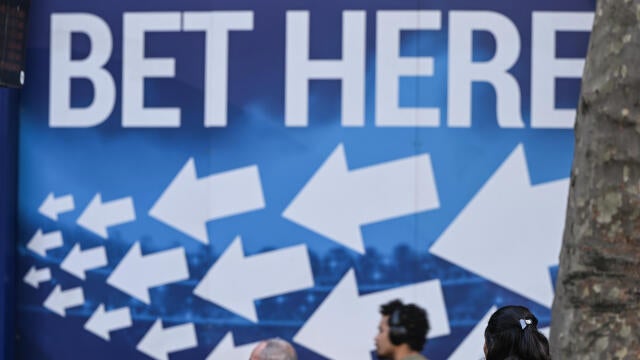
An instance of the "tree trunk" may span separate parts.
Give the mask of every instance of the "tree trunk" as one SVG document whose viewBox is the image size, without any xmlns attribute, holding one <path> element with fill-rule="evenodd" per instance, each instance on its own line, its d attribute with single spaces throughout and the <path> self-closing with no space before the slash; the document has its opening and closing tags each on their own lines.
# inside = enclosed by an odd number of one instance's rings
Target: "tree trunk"
<svg viewBox="0 0 640 360">
<path fill-rule="evenodd" d="M 576 141 L 566 222 L 555 298 L 552 311 L 551 344 L 553 359 L 640 359 L 640 0 L 598 0 L 584 74 L 575 130 Z"/>
</svg>

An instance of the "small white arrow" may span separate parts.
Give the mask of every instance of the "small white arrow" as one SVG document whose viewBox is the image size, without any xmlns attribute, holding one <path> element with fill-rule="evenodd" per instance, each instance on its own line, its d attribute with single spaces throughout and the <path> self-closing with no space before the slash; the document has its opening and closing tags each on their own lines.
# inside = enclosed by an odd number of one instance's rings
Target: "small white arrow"
<svg viewBox="0 0 640 360">
<path fill-rule="evenodd" d="M 66 309 L 84 304 L 84 296 L 82 288 L 78 287 L 68 290 L 62 291 L 60 285 L 57 285 L 46 299 L 43 305 L 46 308 L 63 317 L 66 317 Z"/>
<path fill-rule="evenodd" d="M 360 226 L 439 208 L 439 200 L 431 163 L 430 156 L 426 154 L 388 162 L 351 171 L 348 170 L 344 149 L 341 143 L 297 195 L 283 213 L 284 217 L 358 252 L 365 253 Z"/>
<path fill-rule="evenodd" d="M 449 226 L 430 249 L 431 253 L 492 281 L 497 284 L 546 306 L 551 307 L 554 293 L 548 267 L 558 263 L 569 187 L 568 179 L 554 181 L 535 186 L 531 185 L 523 147 L 519 144 L 515 149 Z M 525 267 L 527 271 L 520 271 Z"/>
<path fill-rule="evenodd" d="M 102 203 L 101 193 L 97 193 L 77 220 L 77 223 L 81 226 L 105 239 L 108 238 L 107 228 L 113 226 L 129 222 L 134 221 L 136 217 L 132 198 L 128 197 L 108 202 Z"/>
<path fill-rule="evenodd" d="M 484 359 L 483 344 L 484 346 L 484 332 L 490 317 L 498 309 L 494 305 L 483 317 L 472 330 L 463 341 L 449 357 L 448 360 L 459 360 L 480 359 Z"/>
<path fill-rule="evenodd" d="M 39 288 L 39 283 L 45 282 L 51 280 L 51 273 L 49 268 L 44 268 L 37 270 L 35 266 L 32 266 L 27 273 L 24 278 L 24 282 L 30 285 L 35 288 Z"/>
<path fill-rule="evenodd" d="M 189 349 L 197 346 L 197 341 L 194 324 L 190 323 L 163 329 L 160 319 L 157 319 L 149 330 L 138 344 L 136 348 L 147 355 L 158 360 L 168 360 L 168 353 Z"/>
<path fill-rule="evenodd" d="M 241 359 L 249 359 L 251 353 L 258 342 L 247 344 L 240 346 L 235 346 L 235 341 L 233 336 L 231 332 L 228 332 L 224 337 L 218 344 L 210 353 L 205 360 L 218 360 Z"/>
<path fill-rule="evenodd" d="M 74 204 L 74 200 L 72 195 L 67 195 L 56 198 L 53 193 L 49 193 L 47 197 L 40 206 L 38 210 L 41 214 L 53 220 L 58 221 L 58 214 L 74 210 L 75 207 Z"/>
<path fill-rule="evenodd" d="M 205 244 L 209 243 L 206 224 L 209 221 L 264 208 L 265 204 L 261 183 L 257 166 L 250 166 L 197 179 L 194 159 L 190 158 L 149 211 L 149 215 Z"/>
<path fill-rule="evenodd" d="M 343 278 L 294 337 L 294 341 L 330 359 L 370 360 L 379 319 L 379 306 L 396 298 L 400 298 L 406 303 L 414 303 L 426 309 L 432 328 L 429 333 L 429 337 L 436 337 L 449 334 L 450 330 L 445 304 L 439 280 L 433 280 L 392 289 L 360 296 L 358 292 L 354 271 L 350 269 Z"/>
<path fill-rule="evenodd" d="M 83 280 L 86 278 L 85 271 L 108 265 L 105 248 L 101 246 L 82 251 L 79 244 L 77 242 L 65 258 L 60 265 L 61 268 L 71 274 Z"/>
<path fill-rule="evenodd" d="M 129 307 L 125 307 L 107 312 L 105 310 L 104 304 L 100 304 L 85 324 L 84 328 L 107 341 L 110 341 L 110 332 L 121 329 L 130 327 L 132 323 Z"/>
<path fill-rule="evenodd" d="M 313 287 L 314 282 L 306 245 L 300 245 L 248 257 L 244 256 L 240 237 L 236 237 L 233 242 L 210 269 L 202 280 L 195 288 L 194 294 L 240 315 L 254 322 L 258 321 L 254 300 L 297 291 Z"/>
<path fill-rule="evenodd" d="M 141 250 L 139 242 L 136 242 L 130 249 L 108 278 L 107 283 L 124 292 L 150 305 L 149 288 L 160 286 L 188 279 L 189 275 L 184 248 L 176 248 L 160 252 L 150 255 L 142 256 Z"/>
<path fill-rule="evenodd" d="M 47 251 L 52 249 L 57 248 L 63 245 L 63 240 L 61 231 L 55 231 L 44 234 L 42 230 L 38 229 L 27 245 L 27 248 L 45 258 Z"/>
</svg>

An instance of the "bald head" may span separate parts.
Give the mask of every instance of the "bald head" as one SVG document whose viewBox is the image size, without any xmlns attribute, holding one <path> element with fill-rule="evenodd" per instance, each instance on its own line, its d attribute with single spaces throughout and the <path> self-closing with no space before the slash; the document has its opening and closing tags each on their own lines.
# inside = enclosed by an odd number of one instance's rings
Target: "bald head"
<svg viewBox="0 0 640 360">
<path fill-rule="evenodd" d="M 250 360 L 297 360 L 297 356 L 293 347 L 287 342 L 281 339 L 271 339 L 261 342 L 256 346 L 251 354 Z"/>
</svg>

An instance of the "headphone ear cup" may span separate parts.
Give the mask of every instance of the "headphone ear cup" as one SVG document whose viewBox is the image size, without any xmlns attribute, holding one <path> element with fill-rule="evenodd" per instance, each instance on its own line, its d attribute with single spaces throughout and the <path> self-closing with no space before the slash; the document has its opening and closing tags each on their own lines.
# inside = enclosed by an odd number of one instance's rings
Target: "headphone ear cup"
<svg viewBox="0 0 640 360">
<path fill-rule="evenodd" d="M 402 324 L 401 317 L 401 309 L 396 309 L 392 314 L 389 320 L 389 339 L 393 345 L 397 346 L 401 344 L 406 342 L 407 328 Z"/>
</svg>

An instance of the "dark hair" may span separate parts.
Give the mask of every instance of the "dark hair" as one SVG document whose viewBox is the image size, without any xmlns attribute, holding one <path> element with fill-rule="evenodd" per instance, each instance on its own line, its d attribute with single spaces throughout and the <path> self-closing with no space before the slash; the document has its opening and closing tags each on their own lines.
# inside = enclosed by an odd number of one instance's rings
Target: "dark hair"
<svg viewBox="0 0 640 360">
<path fill-rule="evenodd" d="M 403 304 L 400 300 L 396 299 L 386 304 L 381 305 L 380 312 L 383 316 L 389 316 L 388 322 L 390 329 L 390 340 L 396 345 L 403 343 L 408 344 L 411 349 L 415 351 L 421 351 L 426 343 L 426 337 L 430 328 L 426 311 L 422 308 L 414 304 Z"/>
<path fill-rule="evenodd" d="M 491 317 L 485 330 L 485 341 L 487 349 L 486 360 L 550 360 L 549 345 L 547 338 L 537 330 L 538 319 L 525 307 L 521 306 L 506 306 L 497 310 Z"/>
</svg>

